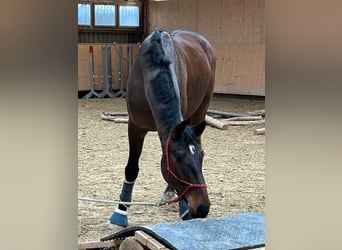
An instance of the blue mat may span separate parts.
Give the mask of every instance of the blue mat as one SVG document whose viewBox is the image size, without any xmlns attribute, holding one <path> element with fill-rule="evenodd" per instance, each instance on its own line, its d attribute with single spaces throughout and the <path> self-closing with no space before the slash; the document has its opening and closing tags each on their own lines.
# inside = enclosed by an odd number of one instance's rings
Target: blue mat
<svg viewBox="0 0 342 250">
<path fill-rule="evenodd" d="M 253 213 L 243 213 L 241 214 L 204 219 L 198 219 L 192 220 L 148 225 L 141 227 L 130 227 L 100 240 L 103 241 L 122 238 L 134 235 L 135 231 L 141 230 L 149 234 L 154 237 L 170 249 L 196 249 L 200 250 L 215 249 L 248 249 L 265 246 L 265 238 L 264 223 L 265 219 L 263 214 Z"/>
</svg>

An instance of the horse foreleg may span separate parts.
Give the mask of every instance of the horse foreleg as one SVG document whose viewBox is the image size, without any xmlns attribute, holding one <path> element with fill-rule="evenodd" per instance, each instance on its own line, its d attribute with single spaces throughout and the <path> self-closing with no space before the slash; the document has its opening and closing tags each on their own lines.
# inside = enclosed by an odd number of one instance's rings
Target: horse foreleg
<svg viewBox="0 0 342 250">
<path fill-rule="evenodd" d="M 128 162 L 125 168 L 125 178 L 119 198 L 120 198 L 120 201 L 127 202 L 131 202 L 134 183 L 138 175 L 139 169 L 139 160 L 142 150 L 145 137 L 148 131 L 140 129 L 136 126 L 135 126 L 131 120 L 129 120 L 128 125 L 129 152 Z M 128 224 L 127 209 L 130 205 L 119 204 L 112 215 L 109 219 L 110 223 L 113 224 L 126 227 Z"/>
<path fill-rule="evenodd" d="M 163 194 L 160 204 L 165 204 L 170 201 L 176 198 L 177 196 L 177 195 L 174 189 L 169 185 L 168 185 L 165 190 Z M 192 219 L 188 209 L 188 204 L 182 199 L 180 200 L 179 201 L 179 215 L 182 220 L 187 220 Z"/>
<path fill-rule="evenodd" d="M 189 220 L 193 218 L 191 216 L 188 209 L 188 205 L 187 202 L 182 199 L 180 200 L 179 201 L 179 215 L 182 220 Z"/>
</svg>

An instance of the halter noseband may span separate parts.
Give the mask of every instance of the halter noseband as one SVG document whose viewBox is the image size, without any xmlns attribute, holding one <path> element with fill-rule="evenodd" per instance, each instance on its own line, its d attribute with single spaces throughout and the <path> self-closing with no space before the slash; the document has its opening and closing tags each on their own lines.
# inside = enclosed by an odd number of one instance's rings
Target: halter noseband
<svg viewBox="0 0 342 250">
<path fill-rule="evenodd" d="M 191 188 L 207 188 L 207 185 L 204 183 L 197 184 L 188 182 L 178 177 L 171 169 L 169 159 L 169 144 L 171 136 L 168 136 L 166 143 L 166 155 L 167 173 L 167 182 L 170 183 L 169 178 L 170 180 L 170 174 L 178 181 L 188 185 L 188 187 L 177 197 L 167 202 L 169 204 L 174 203 L 180 200 L 185 193 Z"/>
</svg>

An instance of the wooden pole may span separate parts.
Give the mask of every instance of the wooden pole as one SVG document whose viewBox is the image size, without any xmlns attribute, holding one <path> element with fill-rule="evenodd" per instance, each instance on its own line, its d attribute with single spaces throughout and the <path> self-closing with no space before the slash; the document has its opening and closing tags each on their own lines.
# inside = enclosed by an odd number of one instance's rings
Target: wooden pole
<svg viewBox="0 0 342 250">
<path fill-rule="evenodd" d="M 123 240 L 118 240 L 116 241 L 97 242 L 93 241 L 89 242 L 84 242 L 78 243 L 78 250 L 87 250 L 94 249 L 94 250 L 107 248 L 114 247 L 118 247 L 122 241 Z"/>
<path fill-rule="evenodd" d="M 235 126 L 244 125 L 253 125 L 264 124 L 265 122 L 265 120 L 248 121 L 235 121 L 225 120 L 224 123 L 226 125 L 231 125 Z"/>
<path fill-rule="evenodd" d="M 205 121 L 210 125 L 217 128 L 222 130 L 226 130 L 227 129 L 227 125 L 221 121 L 214 118 L 208 115 L 205 116 Z"/>
<path fill-rule="evenodd" d="M 112 121 L 116 123 L 128 123 L 128 120 L 130 120 L 126 117 L 119 117 L 113 116 L 103 112 L 102 114 L 101 112 L 101 119 L 103 120 Z"/>
<path fill-rule="evenodd" d="M 139 230 L 135 232 L 135 237 L 134 235 L 135 240 L 144 246 L 143 250 L 144 249 L 157 249 L 155 250 L 170 249 L 168 248 L 154 238 L 146 233 L 142 231 Z"/>
<path fill-rule="evenodd" d="M 252 116 L 265 116 L 265 109 L 261 109 L 263 110 L 260 110 L 250 111 L 246 113 Z"/>
<path fill-rule="evenodd" d="M 139 243 L 136 239 L 136 238 L 132 236 L 127 238 L 120 244 L 119 250 L 144 250 L 144 246 Z"/>
<path fill-rule="evenodd" d="M 207 114 L 210 114 L 219 115 L 226 118 L 233 117 L 237 117 L 246 116 L 246 114 L 242 114 L 227 112 L 216 110 L 209 109 L 207 112 Z"/>
<path fill-rule="evenodd" d="M 254 134 L 257 135 L 264 135 L 265 133 L 265 127 L 263 128 L 258 128 L 254 130 Z"/>
<path fill-rule="evenodd" d="M 234 117 L 230 118 L 222 119 L 222 121 L 251 121 L 262 120 L 262 116 L 246 116 L 242 117 Z"/>
<path fill-rule="evenodd" d="M 110 112 L 112 113 L 107 112 L 103 112 L 101 113 L 105 115 L 116 116 L 128 116 L 128 112 Z"/>
</svg>

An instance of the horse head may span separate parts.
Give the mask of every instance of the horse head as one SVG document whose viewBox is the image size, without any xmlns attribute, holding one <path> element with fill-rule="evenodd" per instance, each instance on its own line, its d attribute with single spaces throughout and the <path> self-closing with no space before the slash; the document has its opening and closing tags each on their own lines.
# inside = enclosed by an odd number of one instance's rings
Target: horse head
<svg viewBox="0 0 342 250">
<path fill-rule="evenodd" d="M 190 126 L 188 121 L 184 121 L 172 129 L 165 143 L 162 161 L 162 173 L 164 178 L 168 183 L 172 187 L 177 191 L 178 197 L 174 202 L 180 199 L 184 199 L 188 204 L 189 211 L 192 218 L 205 218 L 209 212 L 210 204 L 208 196 L 207 189 L 202 172 L 202 165 L 204 154 L 200 144 L 200 137 L 204 130 L 206 125 L 205 121 L 195 127 Z"/>
</svg>

